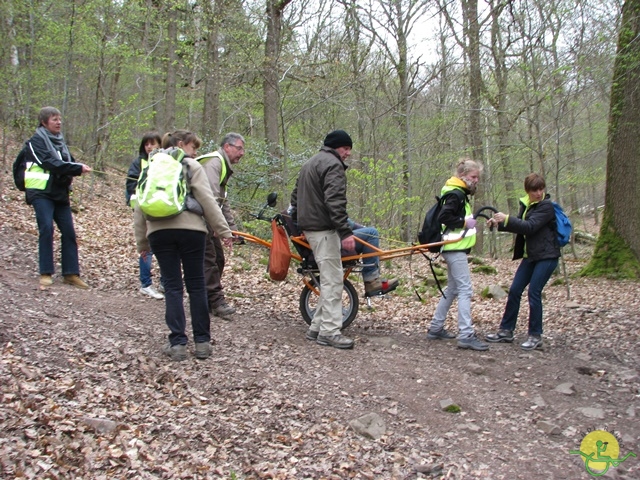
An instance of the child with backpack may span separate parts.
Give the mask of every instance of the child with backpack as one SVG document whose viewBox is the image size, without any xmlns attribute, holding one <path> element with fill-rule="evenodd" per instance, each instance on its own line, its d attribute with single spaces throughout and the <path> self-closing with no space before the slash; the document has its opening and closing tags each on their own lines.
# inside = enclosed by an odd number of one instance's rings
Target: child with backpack
<svg viewBox="0 0 640 480">
<path fill-rule="evenodd" d="M 142 169 L 142 163 L 147 161 L 151 152 L 161 147 L 162 140 L 159 133 L 152 131 L 144 134 L 140 143 L 138 156 L 131 164 L 127 174 L 125 195 L 127 204 L 134 208 L 137 183 Z M 153 253 L 149 252 L 148 254 L 139 256 L 139 267 L 140 293 L 156 299 L 164 299 L 164 295 L 159 291 L 155 289 L 152 283 L 152 277 L 151 273 L 152 265 Z M 163 288 L 161 283 L 160 287 Z"/>
<path fill-rule="evenodd" d="M 165 290 L 165 320 L 170 331 L 167 344 L 163 352 L 175 361 L 186 360 L 186 320 L 183 301 L 184 285 L 188 291 L 196 359 L 207 359 L 211 353 L 210 319 L 204 277 L 204 263 L 205 241 L 208 224 L 228 248 L 232 247 L 232 233 L 213 195 L 202 166 L 194 159 L 202 142 L 194 133 L 184 130 L 177 130 L 164 136 L 162 142 L 163 150 L 153 155 L 141 173 L 137 188 L 138 204 L 134 211 L 135 234 L 138 252 L 144 254 L 153 251 L 159 263 Z M 155 168 L 154 162 L 163 162 L 164 170 L 174 170 L 166 157 L 173 157 L 182 174 L 175 177 L 176 183 L 171 190 L 164 188 L 162 194 L 167 196 L 164 200 L 182 199 L 183 203 L 176 212 L 163 217 L 156 213 L 154 217 L 145 212 L 146 198 L 152 198 L 160 193 L 147 191 L 162 180 L 153 177 L 164 173 Z"/>
<path fill-rule="evenodd" d="M 486 335 L 486 341 L 496 343 L 511 343 L 514 339 L 514 332 L 518 316 L 522 294 L 528 284 L 529 319 L 527 340 L 520 347 L 525 350 L 541 349 L 543 345 L 542 335 L 543 331 L 542 291 L 557 266 L 561 252 L 559 243 L 555 209 L 549 195 L 545 193 L 546 184 L 543 177 L 535 173 L 531 173 L 525 178 L 524 185 L 526 195 L 520 199 L 520 209 L 517 218 L 498 211 L 487 223 L 490 226 L 497 226 L 500 231 L 516 233 L 513 260 L 522 259 L 510 287 L 506 306 L 498 332 Z"/>
</svg>

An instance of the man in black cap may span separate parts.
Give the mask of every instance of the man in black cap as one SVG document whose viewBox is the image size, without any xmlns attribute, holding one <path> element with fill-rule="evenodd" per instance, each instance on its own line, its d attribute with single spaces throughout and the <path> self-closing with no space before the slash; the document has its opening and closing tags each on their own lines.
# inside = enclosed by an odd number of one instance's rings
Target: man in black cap
<svg viewBox="0 0 640 480">
<path fill-rule="evenodd" d="M 302 167 L 291 196 L 291 209 L 293 220 L 303 232 L 312 249 L 320 271 L 321 289 L 319 300 L 311 325 L 305 337 L 321 345 L 344 349 L 353 348 L 353 340 L 341 334 L 342 322 L 342 306 L 343 272 L 341 257 L 341 247 L 347 251 L 355 251 L 355 239 L 348 223 L 346 189 L 346 166 L 344 162 L 351 154 L 352 138 L 343 130 L 335 130 L 328 134 L 320 151 L 306 162 Z"/>
</svg>

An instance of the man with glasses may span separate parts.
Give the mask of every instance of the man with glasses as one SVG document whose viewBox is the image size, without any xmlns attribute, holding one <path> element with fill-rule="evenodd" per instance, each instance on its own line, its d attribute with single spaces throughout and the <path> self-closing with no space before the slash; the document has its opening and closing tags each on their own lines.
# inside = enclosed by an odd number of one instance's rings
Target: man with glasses
<svg viewBox="0 0 640 480">
<path fill-rule="evenodd" d="M 210 183 L 211 189 L 221 208 L 227 222 L 232 230 L 238 230 L 227 199 L 226 186 L 233 173 L 232 166 L 238 163 L 244 154 L 245 141 L 242 135 L 232 132 L 226 134 L 222 140 L 218 150 L 201 156 L 196 159 L 202 164 Z M 209 227 L 206 244 L 205 255 L 205 280 L 210 311 L 215 315 L 222 318 L 227 318 L 235 313 L 236 309 L 225 301 L 221 279 L 225 264 L 224 250 L 221 241 Z"/>
</svg>

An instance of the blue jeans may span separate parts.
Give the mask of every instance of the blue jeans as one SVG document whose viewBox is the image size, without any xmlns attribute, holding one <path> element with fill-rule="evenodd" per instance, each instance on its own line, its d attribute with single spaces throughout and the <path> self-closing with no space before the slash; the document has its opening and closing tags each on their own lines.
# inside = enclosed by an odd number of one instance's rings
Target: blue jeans
<svg viewBox="0 0 640 480">
<path fill-rule="evenodd" d="M 186 326 L 186 320 L 183 301 L 183 277 L 189 297 L 190 310 L 194 341 L 198 343 L 210 341 L 210 321 L 204 277 L 204 268 L 205 232 L 182 229 L 166 229 L 151 233 L 148 238 L 151 248 L 157 259 L 160 267 L 165 293 L 165 321 L 170 331 L 169 341 L 172 346 L 187 343 Z"/>
<path fill-rule="evenodd" d="M 520 306 L 521 298 L 525 288 L 529 285 L 528 293 L 529 309 L 529 320 L 528 335 L 542 335 L 543 331 L 542 322 L 543 313 L 542 308 L 542 291 L 558 264 L 558 258 L 535 261 L 524 258 L 520 264 L 516 272 L 510 288 L 504 314 L 499 328 L 512 331 L 515 330 L 517 320 Z"/>
<path fill-rule="evenodd" d="M 458 297 L 458 339 L 468 338 L 474 334 L 474 329 L 472 324 L 471 309 L 471 302 L 473 291 L 470 272 L 466 252 L 459 251 L 449 252 L 446 251 L 441 254 L 447 264 L 447 286 L 442 297 L 437 305 L 433 320 L 430 325 L 430 330 L 435 331 L 441 330 L 444 326 L 447 314 L 455 298 Z"/>
<path fill-rule="evenodd" d="M 145 254 L 141 254 L 139 258 L 139 277 L 142 288 L 146 288 L 152 284 L 151 272 L 153 255 L 150 251 Z"/>
<path fill-rule="evenodd" d="M 151 273 L 153 256 L 153 252 L 149 252 L 148 254 L 144 255 L 140 255 L 139 260 L 139 277 L 142 289 L 152 285 L 152 275 Z M 164 286 L 164 283 L 162 277 L 160 279 L 160 284 Z"/>
<path fill-rule="evenodd" d="M 374 257 L 364 258 L 363 261 L 364 266 L 362 270 L 363 280 L 366 281 L 371 281 L 377 279 L 379 276 L 379 258 L 375 255 Z M 353 235 L 377 248 L 379 247 L 379 233 L 377 229 L 373 227 L 366 227 L 353 230 Z M 356 253 L 372 253 L 374 250 L 356 241 Z"/>
<path fill-rule="evenodd" d="M 38 248 L 39 256 L 39 268 L 40 274 L 51 274 L 55 273 L 53 240 L 54 232 L 54 221 L 60 231 L 61 235 L 61 262 L 63 275 L 79 274 L 79 265 L 77 241 L 73 221 L 72 213 L 70 205 L 57 203 L 47 198 L 39 197 L 32 200 L 39 232 Z"/>
</svg>

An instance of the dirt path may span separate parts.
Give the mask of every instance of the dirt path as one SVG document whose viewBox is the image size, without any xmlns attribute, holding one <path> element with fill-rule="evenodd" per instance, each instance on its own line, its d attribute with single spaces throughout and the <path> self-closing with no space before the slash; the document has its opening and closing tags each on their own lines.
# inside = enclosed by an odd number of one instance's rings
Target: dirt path
<svg viewBox="0 0 640 480">
<path fill-rule="evenodd" d="M 495 345 L 486 353 L 458 350 L 454 342 L 428 342 L 423 334 L 437 297 L 420 304 L 408 290 L 386 299 L 376 299 L 373 312 L 363 307 L 349 332 L 357 341 L 353 352 L 324 348 L 304 340 L 305 326 L 297 310 L 300 287 L 294 272 L 283 285 L 268 281 L 257 250 L 238 251 L 231 257 L 225 285 L 239 312 L 231 322 L 213 317 L 214 353 L 209 360 L 172 363 L 159 352 L 166 336 L 163 302 L 144 298 L 136 292 L 136 267 L 128 212 L 109 196 L 95 197 L 76 221 L 82 243 L 81 258 L 92 291 L 81 291 L 57 282 L 47 290 L 37 288 L 33 219 L 15 194 L 4 192 L 0 233 L 0 352 L 0 478 L 156 478 L 401 479 L 412 478 L 503 479 L 591 478 L 579 456 L 568 453 L 579 448 L 584 436 L 594 430 L 607 430 L 620 442 L 620 457 L 630 451 L 640 455 L 640 399 L 637 284 L 576 279 L 573 285 L 574 308 L 566 307 L 564 286 L 547 288 L 544 352 L 524 352 L 516 345 Z M 494 329 L 504 305 L 501 301 L 474 299 L 474 313 L 480 333 Z M 366 439 L 349 427 L 349 421 L 371 412 L 381 415 L 387 432 L 377 440 Z M 492 283 L 508 283 L 514 270 L 512 262 L 495 262 L 498 275 L 473 277 L 476 288 Z M 640 478 L 640 459 L 630 458 L 608 472 L 606 478 Z M 386 267 L 406 285 L 410 280 L 406 263 Z M 441 402 L 449 399 L 462 408 L 458 414 L 442 411 Z M 568 383 L 572 385 L 565 394 L 556 388 Z"/>
</svg>

